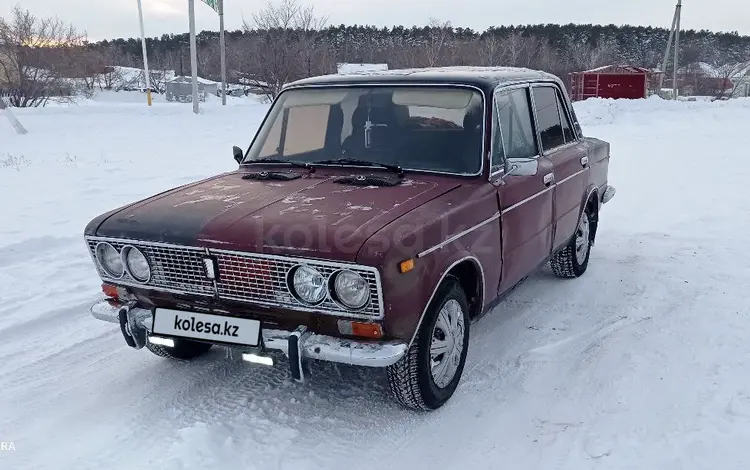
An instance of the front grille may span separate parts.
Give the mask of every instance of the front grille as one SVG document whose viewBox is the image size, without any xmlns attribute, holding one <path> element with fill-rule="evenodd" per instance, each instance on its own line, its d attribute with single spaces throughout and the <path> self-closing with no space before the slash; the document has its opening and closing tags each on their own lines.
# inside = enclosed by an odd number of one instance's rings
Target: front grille
<svg viewBox="0 0 750 470">
<path fill-rule="evenodd" d="M 119 253 L 125 245 L 136 246 L 149 260 L 152 271 L 152 277 L 147 286 L 198 295 L 214 295 L 213 281 L 207 278 L 203 262 L 205 255 L 205 249 L 193 247 L 174 246 L 163 244 L 147 244 L 136 242 L 131 243 L 123 240 L 89 239 L 88 243 L 92 254 L 95 258 L 95 249 L 97 244 L 102 241 L 109 242 Z M 136 285 L 143 285 L 129 277 L 127 273 L 119 281 L 123 283 L 132 283 Z M 118 281 L 108 277 L 107 273 L 103 271 L 97 263 L 97 268 L 103 279 Z"/>
<path fill-rule="evenodd" d="M 157 243 L 97 238 L 86 238 L 92 257 L 96 257 L 95 247 L 99 242 L 106 241 L 119 251 L 126 245 L 132 245 L 140 249 L 149 260 L 152 270 L 152 279 L 145 285 L 134 280 L 127 275 L 120 279 L 112 279 L 95 263 L 103 280 L 121 284 L 203 296 L 215 296 L 222 299 L 300 310 L 317 311 L 354 318 L 375 319 L 382 318 L 382 298 L 379 286 L 379 274 L 376 269 L 357 265 L 287 257 L 262 255 Z M 310 307 L 298 301 L 287 288 L 286 276 L 290 269 L 301 263 L 314 267 L 326 278 L 340 269 L 348 269 L 358 273 L 367 280 L 370 288 L 370 302 L 361 309 L 354 311 L 341 307 L 328 296 L 322 303 L 314 307 Z M 219 278 L 216 283 L 207 277 L 204 260 L 209 254 L 217 260 Z"/>
<path fill-rule="evenodd" d="M 356 312 L 356 316 L 371 317 L 380 317 L 380 293 L 377 288 L 378 282 L 377 272 L 366 268 L 319 261 L 277 257 L 260 257 L 249 254 L 212 250 L 211 253 L 216 256 L 219 266 L 220 278 L 218 282 L 219 298 L 239 300 L 249 300 L 291 308 L 304 306 L 292 296 L 287 287 L 286 276 L 290 269 L 302 262 L 317 269 L 326 278 L 343 267 L 356 272 L 366 279 L 370 287 L 370 302 L 362 309 Z M 315 308 L 344 315 L 353 316 L 351 311 L 341 307 L 329 297 Z"/>
</svg>

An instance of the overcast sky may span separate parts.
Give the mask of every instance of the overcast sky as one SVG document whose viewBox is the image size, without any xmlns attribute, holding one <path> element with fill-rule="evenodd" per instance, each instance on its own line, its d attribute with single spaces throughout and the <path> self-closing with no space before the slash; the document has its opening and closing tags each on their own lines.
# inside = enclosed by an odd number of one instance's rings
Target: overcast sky
<svg viewBox="0 0 750 470">
<path fill-rule="evenodd" d="M 313 4 L 318 15 L 327 17 L 329 24 L 365 24 L 381 26 L 426 24 L 430 16 L 461 26 L 481 30 L 493 25 L 503 25 L 537 23 L 558 23 L 631 24 L 669 27 L 676 2 L 672 0 L 298 0 L 303 4 Z M 0 0 L 0 15 L 5 16 L 16 2 L 40 16 L 56 16 L 86 31 L 91 40 L 122 37 L 138 37 L 137 0 Z M 750 36 L 750 2 L 746 0 L 684 0 L 682 23 L 684 29 L 706 29 L 718 31 L 737 31 Z M 148 36 L 188 31 L 187 0 L 143 0 L 146 32 Z M 244 18 L 250 21 L 253 13 L 264 6 L 267 0 L 225 0 L 227 29 L 238 29 Z M 196 0 L 197 29 L 218 30 L 218 16 L 200 0 Z"/>
</svg>

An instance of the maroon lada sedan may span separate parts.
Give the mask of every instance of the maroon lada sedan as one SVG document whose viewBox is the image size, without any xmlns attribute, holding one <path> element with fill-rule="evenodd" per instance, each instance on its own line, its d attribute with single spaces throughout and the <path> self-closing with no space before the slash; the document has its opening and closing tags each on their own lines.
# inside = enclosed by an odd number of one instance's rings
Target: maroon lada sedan
<svg viewBox="0 0 750 470">
<path fill-rule="evenodd" d="M 310 359 L 386 369 L 394 399 L 407 407 L 423 410 L 438 409 L 452 396 L 460 381 L 469 346 L 470 325 L 501 302 L 502 296 L 547 262 L 558 277 L 576 278 L 586 271 L 602 207 L 616 192 L 608 183 L 609 143 L 584 136 L 561 80 L 551 74 L 525 69 L 460 67 L 315 77 L 288 84 L 275 100 L 248 149 L 233 148 L 238 169 L 165 192 L 96 217 L 85 229 L 85 241 L 103 283 L 104 298 L 92 306 L 93 317 L 119 324 L 127 345 L 169 358 L 188 361 L 216 346 L 237 349 L 246 361 L 269 365 L 283 357 L 293 378 L 302 382 Z"/>
</svg>

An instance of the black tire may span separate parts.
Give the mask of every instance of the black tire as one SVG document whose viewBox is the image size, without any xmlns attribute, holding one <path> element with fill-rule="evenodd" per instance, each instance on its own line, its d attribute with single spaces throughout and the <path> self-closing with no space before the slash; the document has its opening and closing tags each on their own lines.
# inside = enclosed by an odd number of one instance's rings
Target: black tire
<svg viewBox="0 0 750 470">
<path fill-rule="evenodd" d="M 397 402 L 407 408 L 423 411 L 435 410 L 445 404 L 454 393 L 460 381 L 468 352 L 470 323 L 467 298 L 457 279 L 449 275 L 443 282 L 430 305 L 414 340 L 403 358 L 393 365 L 386 368 L 391 392 Z M 460 306 L 464 329 L 462 349 L 458 366 L 452 379 L 442 388 L 437 386 L 431 372 L 431 360 L 430 351 L 433 334 L 440 310 L 451 300 L 456 300 Z"/>
<path fill-rule="evenodd" d="M 157 345 L 147 341 L 145 346 L 149 351 L 158 356 L 171 359 L 188 360 L 201 356 L 208 352 L 213 344 L 193 341 L 182 339 L 172 338 L 174 342 L 174 347 L 168 347 Z"/>
<path fill-rule="evenodd" d="M 589 261 L 591 249 L 593 245 L 593 230 L 595 222 L 590 210 L 586 209 L 582 214 L 574 235 L 567 245 L 553 257 L 550 263 L 553 273 L 557 276 L 563 278 L 576 278 L 581 276 L 586 272 Z M 577 255 L 577 240 L 582 233 L 584 223 L 586 223 L 586 241 L 583 247 L 586 251 L 583 259 L 580 262 Z"/>
</svg>

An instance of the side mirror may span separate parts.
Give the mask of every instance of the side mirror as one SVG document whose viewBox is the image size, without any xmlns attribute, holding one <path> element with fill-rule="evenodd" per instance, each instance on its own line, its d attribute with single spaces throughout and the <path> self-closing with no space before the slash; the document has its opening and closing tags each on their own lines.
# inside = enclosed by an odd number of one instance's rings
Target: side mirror
<svg viewBox="0 0 750 470">
<path fill-rule="evenodd" d="M 516 158 L 512 159 L 506 159 L 504 163 L 504 173 L 499 181 L 502 185 L 509 176 L 533 176 L 537 174 L 538 170 L 538 160 L 535 158 Z"/>
<path fill-rule="evenodd" d="M 235 160 L 238 164 L 240 164 L 244 158 L 244 152 L 241 148 L 237 146 L 233 146 L 233 156 Z"/>
</svg>

